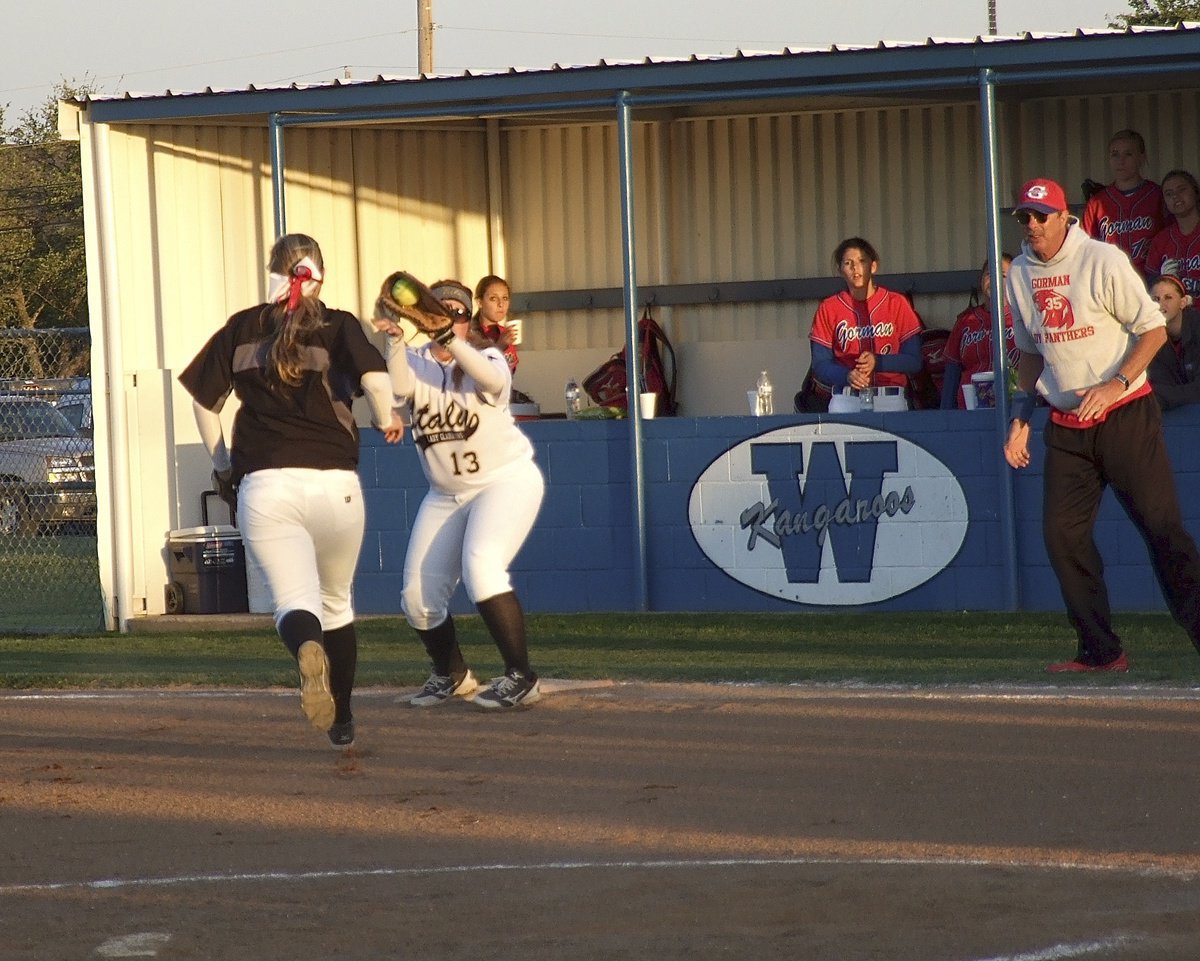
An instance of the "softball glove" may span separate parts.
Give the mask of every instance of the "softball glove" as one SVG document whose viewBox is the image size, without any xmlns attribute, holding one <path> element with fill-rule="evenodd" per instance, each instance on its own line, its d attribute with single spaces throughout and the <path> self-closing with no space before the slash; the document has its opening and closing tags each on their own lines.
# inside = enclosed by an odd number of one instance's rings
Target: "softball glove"
<svg viewBox="0 0 1200 961">
<path fill-rule="evenodd" d="M 454 337 L 450 313 L 426 285 L 407 272 L 397 270 L 384 281 L 375 306 L 375 318 L 398 325 L 403 319 L 434 341 L 444 346 Z"/>
</svg>

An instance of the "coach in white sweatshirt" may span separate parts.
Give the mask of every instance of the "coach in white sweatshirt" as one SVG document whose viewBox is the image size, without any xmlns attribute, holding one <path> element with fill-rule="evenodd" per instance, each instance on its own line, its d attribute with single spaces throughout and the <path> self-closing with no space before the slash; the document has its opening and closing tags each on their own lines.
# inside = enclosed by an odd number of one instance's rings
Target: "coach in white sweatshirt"
<svg viewBox="0 0 1200 961">
<path fill-rule="evenodd" d="M 1024 230 L 1022 253 L 1012 262 L 1007 281 L 1016 345 L 1019 349 L 1018 389 L 1004 454 L 1012 468 L 1029 467 L 1030 418 L 1036 389 L 1049 403 L 1052 413 L 1044 431 L 1046 455 L 1042 532 L 1078 642 L 1076 658 L 1047 666 L 1050 672 L 1128 671 L 1129 661 L 1113 628 L 1102 562 L 1092 534 L 1103 490 L 1109 485 L 1146 542 L 1161 587 L 1173 615 L 1200 651 L 1200 554 L 1184 526 L 1162 430 L 1161 415 L 1144 372 L 1166 337 L 1165 320 L 1124 251 L 1089 237 L 1069 213 L 1063 188 L 1051 180 L 1037 179 L 1024 184 L 1014 211 Z"/>
</svg>

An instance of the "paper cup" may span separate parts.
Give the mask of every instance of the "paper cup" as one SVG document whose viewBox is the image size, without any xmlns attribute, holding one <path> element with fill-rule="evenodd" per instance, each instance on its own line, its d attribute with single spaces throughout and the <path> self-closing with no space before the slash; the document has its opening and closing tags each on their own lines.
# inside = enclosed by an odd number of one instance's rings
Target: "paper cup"
<svg viewBox="0 0 1200 961">
<path fill-rule="evenodd" d="M 977 401 L 976 388 L 974 384 L 964 384 L 961 388 L 965 404 L 965 408 L 969 410 L 977 409 Z"/>
<path fill-rule="evenodd" d="M 655 417 L 657 401 L 657 394 L 653 392 L 644 392 L 639 395 L 641 417 L 644 419 L 652 419 Z"/>
<path fill-rule="evenodd" d="M 995 408 L 994 372 L 975 373 L 971 379 L 976 393 L 976 406 L 980 408 Z"/>
<path fill-rule="evenodd" d="M 512 344 L 519 347 L 522 343 L 522 321 L 519 319 L 510 319 L 505 321 L 504 326 L 508 329 L 512 336 Z"/>
<path fill-rule="evenodd" d="M 746 390 L 750 414 L 758 416 L 760 412 L 759 407 L 758 392 L 756 388 L 752 390 Z"/>
</svg>

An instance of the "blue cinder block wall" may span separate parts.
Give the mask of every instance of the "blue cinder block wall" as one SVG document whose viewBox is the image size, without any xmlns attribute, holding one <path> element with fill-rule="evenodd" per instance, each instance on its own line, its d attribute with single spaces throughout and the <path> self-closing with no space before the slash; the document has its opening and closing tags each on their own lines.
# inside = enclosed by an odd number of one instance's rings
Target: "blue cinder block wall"
<svg viewBox="0 0 1200 961">
<path fill-rule="evenodd" d="M 783 427 L 834 422 L 858 423 L 893 435 L 927 451 L 954 475 L 966 499 L 969 519 L 959 551 L 944 568 L 916 588 L 864 608 L 879 610 L 997 610 L 1006 608 L 1000 438 L 993 412 L 916 411 L 845 417 L 782 415 L 771 417 L 660 418 L 643 424 L 650 608 L 661 611 L 791 611 L 817 608 L 762 594 L 723 571 L 702 551 L 689 525 L 688 506 L 694 484 L 716 458 L 752 437 Z M 631 476 L 630 422 L 544 420 L 523 423 L 548 484 L 538 522 L 513 566 L 514 586 L 530 612 L 621 611 L 635 609 Z M 386 445 L 377 431 L 364 430 L 360 472 L 366 496 L 367 530 L 355 584 L 356 608 L 363 613 L 397 613 L 408 531 L 427 486 L 413 444 Z M 1061 610 L 1061 598 L 1044 550 L 1041 531 L 1041 432 L 1046 412 L 1035 414 L 1032 468 L 1008 474 L 1015 506 L 1019 606 L 1025 610 Z M 1105 496 L 1096 529 L 1114 610 L 1166 610 L 1143 542 L 1110 493 Z M 1163 416 L 1186 523 L 1194 537 L 1200 532 L 1200 408 L 1180 408 Z M 451 609 L 459 613 L 473 610 L 460 588 Z"/>
</svg>

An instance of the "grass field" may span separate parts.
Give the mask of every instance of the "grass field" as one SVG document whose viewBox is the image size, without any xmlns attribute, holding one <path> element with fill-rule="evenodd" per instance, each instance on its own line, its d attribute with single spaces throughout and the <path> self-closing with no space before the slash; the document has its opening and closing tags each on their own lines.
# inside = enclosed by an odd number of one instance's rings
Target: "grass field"
<svg viewBox="0 0 1200 961">
<path fill-rule="evenodd" d="M 1062 614 L 991 613 L 835 614 L 830 613 L 630 614 L 530 615 L 528 625 L 533 665 L 544 676 L 571 679 L 612 678 L 617 680 L 938 685 L 1064 683 L 1044 674 L 1045 663 L 1074 655 L 1074 638 Z M 192 686 L 257 688 L 294 684 L 294 670 L 272 630 L 266 628 L 239 632 L 95 634 L 0 637 L 0 687 L 9 689 Z M 1065 683 L 1096 686 L 1143 685 L 1200 686 L 1200 659 L 1184 634 L 1165 614 L 1124 614 L 1116 620 L 1133 665 L 1129 674 L 1071 677 Z M 359 621 L 358 686 L 412 686 L 424 679 L 429 665 L 415 635 L 400 618 L 369 618 Z M 477 673 L 486 677 L 501 671 L 499 657 L 477 616 L 456 618 L 464 652 Z"/>
<path fill-rule="evenodd" d="M 74 632 L 100 629 L 103 623 L 101 594 L 97 566 L 96 535 L 64 532 L 36 537 L 12 537 L 0 540 L 0 582 L 4 593 L 0 611 L 0 632 L 19 632 L 28 630 Z M 53 605 L 47 605 L 47 598 L 53 598 Z"/>
</svg>

